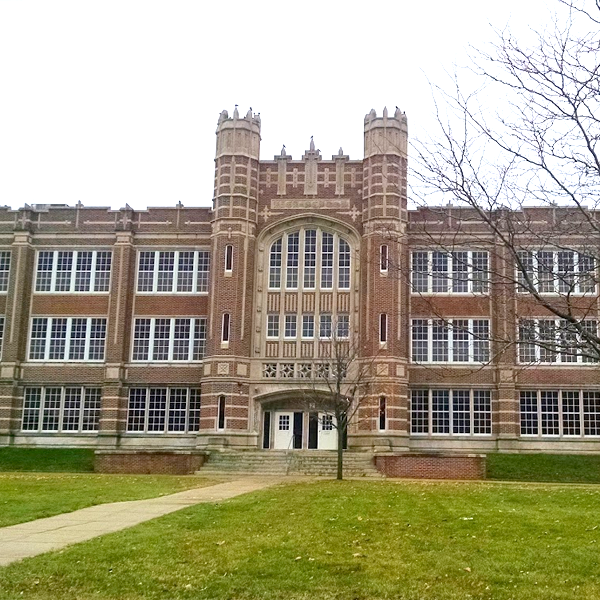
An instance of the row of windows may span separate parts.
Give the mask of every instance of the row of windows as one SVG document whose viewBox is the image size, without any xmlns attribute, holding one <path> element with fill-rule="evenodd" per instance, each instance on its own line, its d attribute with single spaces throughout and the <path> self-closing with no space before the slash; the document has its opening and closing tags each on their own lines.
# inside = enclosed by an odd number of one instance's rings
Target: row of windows
<svg viewBox="0 0 600 600">
<path fill-rule="evenodd" d="M 137 292 L 186 293 L 207 293 L 209 288 L 210 256 L 209 251 L 144 251 L 139 253 L 139 258 L 137 288 Z"/>
<path fill-rule="evenodd" d="M 417 435 L 490 435 L 492 431 L 491 392 L 487 390 L 458 389 L 438 390 L 419 389 L 411 391 L 410 420 L 411 433 Z M 539 391 L 520 391 L 520 430 L 522 436 L 573 436 L 600 436 L 600 391 L 559 390 Z M 101 403 L 101 389 L 76 386 L 63 387 L 29 387 L 25 389 L 21 430 L 29 432 L 98 432 Z M 131 388 L 129 394 L 127 432 L 166 433 L 182 433 L 199 431 L 201 400 L 200 389 L 166 388 Z M 386 399 L 382 396 L 379 400 L 378 429 L 386 429 Z M 218 404 L 217 428 L 225 428 L 225 396 L 220 396 Z"/>
<path fill-rule="evenodd" d="M 205 356 L 206 346 L 207 318 L 135 318 L 132 361 L 200 361 Z"/>
<path fill-rule="evenodd" d="M 520 412 L 521 418 L 520 425 L 521 435 L 552 436 L 600 436 L 600 391 L 557 391 L 520 391 Z"/>
<path fill-rule="evenodd" d="M 108 251 L 38 251 L 35 292 L 108 292 L 110 288 L 110 278 L 112 259 L 112 253 Z"/>
<path fill-rule="evenodd" d="M 486 390 L 411 390 L 411 433 L 418 434 L 483 435 L 489 435 L 492 431 L 491 402 L 491 392 Z"/>
<path fill-rule="evenodd" d="M 29 359 L 47 361 L 103 361 L 105 356 L 106 318 L 53 317 L 32 318 L 31 335 L 29 349 Z M 135 319 L 132 357 L 132 361 L 199 361 L 205 356 L 206 346 L 207 318 L 145 318 Z M 4 320 L 0 318 L 0 350 Z"/>
<path fill-rule="evenodd" d="M 33 318 L 32 322 L 29 355 L 29 360 L 82 361 L 103 361 L 105 356 L 106 318 Z"/>
<path fill-rule="evenodd" d="M 540 362 L 545 363 L 596 363 L 599 359 L 594 340 L 598 331 L 598 321 L 590 319 L 581 321 L 582 333 L 565 320 L 551 319 L 526 319 L 519 322 L 519 362 L 524 363 Z M 586 334 L 592 338 L 591 344 L 586 341 Z"/>
<path fill-rule="evenodd" d="M 489 361 L 490 355 L 490 325 L 488 319 L 452 319 L 448 320 L 432 319 L 412 319 L 412 361 L 417 362 L 470 362 L 483 363 Z"/>
<path fill-rule="evenodd" d="M 412 253 L 412 291 L 416 293 L 488 293 L 489 271 L 488 251 L 457 251 L 451 252 L 429 251 L 417 251 Z"/>
<path fill-rule="evenodd" d="M 581 294 L 594 293 L 596 289 L 596 262 L 593 257 L 570 250 L 553 251 L 549 250 L 538 250 L 540 251 L 518 252 L 518 258 L 519 264 L 517 269 L 518 291 L 525 292 L 534 289 L 540 293 Z"/>
<path fill-rule="evenodd" d="M 330 314 L 320 314 L 318 318 L 318 336 L 322 339 L 330 339 L 334 337 L 338 339 L 344 339 L 349 337 L 349 314 L 339 314 L 335 317 Z M 286 339 L 294 339 L 298 337 L 298 330 L 299 320 L 297 314 L 288 314 L 284 315 L 276 314 L 267 314 L 267 338 L 275 339 L 279 338 L 281 329 L 283 329 L 283 337 Z M 303 314 L 300 323 L 301 327 L 300 334 L 303 339 L 313 339 L 315 336 L 315 323 L 316 319 L 314 314 Z M 283 328 L 280 327 L 283 320 Z"/>
<path fill-rule="evenodd" d="M 98 431 L 101 403 L 101 390 L 97 388 L 73 387 L 31 387 L 25 389 L 22 422 L 22 430 L 32 432 L 94 432 Z"/>
<path fill-rule="evenodd" d="M 269 258 L 269 289 L 278 289 L 282 287 L 282 282 L 286 289 L 299 289 L 312 290 L 318 287 L 322 289 L 350 289 L 350 270 L 351 260 L 350 246 L 347 241 L 335 234 L 312 229 L 302 229 L 295 232 L 286 234 L 271 244 Z"/>
<path fill-rule="evenodd" d="M 201 399 L 200 389 L 174 388 L 131 388 L 129 395 L 127 426 L 127 432 L 170 433 L 176 433 L 195 432 L 199 430 Z"/>
</svg>

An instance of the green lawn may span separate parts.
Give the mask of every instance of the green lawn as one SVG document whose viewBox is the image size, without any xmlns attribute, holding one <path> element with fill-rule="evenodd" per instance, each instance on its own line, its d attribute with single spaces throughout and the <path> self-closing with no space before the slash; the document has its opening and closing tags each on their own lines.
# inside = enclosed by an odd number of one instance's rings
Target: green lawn
<svg viewBox="0 0 600 600">
<path fill-rule="evenodd" d="M 126 475 L 38 473 L 0 473 L 0 527 L 71 511 L 101 503 L 149 498 L 209 484 L 208 480 L 194 476 L 144 475 Z"/>
<path fill-rule="evenodd" d="M 539 454 L 487 454 L 487 477 L 491 479 L 509 481 L 559 482 L 566 483 L 600 483 L 600 455 L 561 455 Z"/>
<path fill-rule="evenodd" d="M 262 600 L 385 599 L 438 600 L 455 599 L 530 600 L 579 599 L 592 600 L 600 598 L 600 489 L 596 486 L 558 486 L 486 483 L 343 482 L 327 481 L 275 488 L 236 498 L 224 503 L 198 505 L 137 527 L 0 569 L 0 599 L 26 598 L 39 599 L 211 599 Z"/>
<path fill-rule="evenodd" d="M 48 448 L 37 448 L 3 447 L 0 451 L 0 472 L 13 471 L 58 472 L 92 472 L 94 468 L 94 451 L 90 449 Z"/>
</svg>

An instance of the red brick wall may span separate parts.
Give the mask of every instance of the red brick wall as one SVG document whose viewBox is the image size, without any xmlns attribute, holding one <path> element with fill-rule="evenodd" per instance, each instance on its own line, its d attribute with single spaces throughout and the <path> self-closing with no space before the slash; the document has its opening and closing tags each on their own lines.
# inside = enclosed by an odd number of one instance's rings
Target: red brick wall
<svg viewBox="0 0 600 600">
<path fill-rule="evenodd" d="M 486 457 L 482 455 L 455 455 L 411 454 L 397 455 L 379 455 L 375 457 L 376 468 L 387 477 L 430 479 L 486 479 Z"/>
<path fill-rule="evenodd" d="M 104 452 L 100 451 L 95 453 L 94 470 L 100 473 L 160 474 L 167 474 L 178 475 L 191 474 L 198 470 L 204 463 L 205 455 L 200 453 L 152 452 L 148 451 L 132 452 Z"/>
</svg>

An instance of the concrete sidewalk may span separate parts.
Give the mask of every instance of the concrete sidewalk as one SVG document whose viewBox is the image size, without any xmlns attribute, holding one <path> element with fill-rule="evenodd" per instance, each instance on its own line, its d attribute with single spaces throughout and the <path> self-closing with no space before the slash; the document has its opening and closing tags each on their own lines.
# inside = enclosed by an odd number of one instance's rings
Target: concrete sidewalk
<svg viewBox="0 0 600 600">
<path fill-rule="evenodd" d="M 216 502 L 268 487 L 280 482 L 282 478 L 260 477 L 239 479 L 207 487 L 192 489 L 169 495 L 151 499 L 103 504 L 51 517 L 28 522 L 8 527 L 0 528 L 0 566 L 6 565 L 24 558 L 30 557 L 106 534 L 121 530 L 198 503 Z"/>
</svg>

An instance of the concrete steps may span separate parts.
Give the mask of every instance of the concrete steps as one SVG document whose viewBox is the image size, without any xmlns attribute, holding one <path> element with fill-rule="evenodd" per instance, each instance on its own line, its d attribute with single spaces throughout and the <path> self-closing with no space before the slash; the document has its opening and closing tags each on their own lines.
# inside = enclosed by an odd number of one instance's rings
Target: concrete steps
<svg viewBox="0 0 600 600">
<path fill-rule="evenodd" d="M 337 470 L 337 456 L 336 452 L 298 450 L 294 451 L 235 451 L 230 450 L 212 452 L 198 474 L 205 475 L 254 475 L 258 474 L 267 475 L 301 475 L 335 477 Z M 382 478 L 381 474 L 375 467 L 372 453 L 362 452 L 346 452 L 344 454 L 344 477 Z"/>
</svg>

